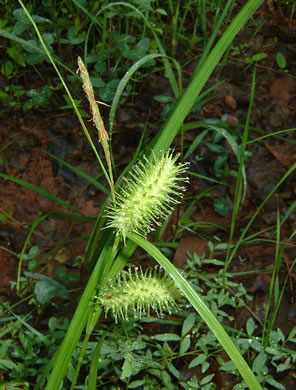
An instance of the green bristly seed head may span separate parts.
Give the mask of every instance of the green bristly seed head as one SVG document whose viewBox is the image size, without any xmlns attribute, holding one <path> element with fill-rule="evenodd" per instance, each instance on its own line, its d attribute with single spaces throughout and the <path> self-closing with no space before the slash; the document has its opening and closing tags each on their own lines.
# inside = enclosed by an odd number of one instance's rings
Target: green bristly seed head
<svg viewBox="0 0 296 390">
<path fill-rule="evenodd" d="M 110 311 L 116 322 L 120 318 L 127 320 L 129 315 L 138 318 L 150 314 L 150 310 L 154 310 L 158 316 L 162 316 L 164 311 L 170 313 L 172 309 L 177 309 L 177 303 L 181 298 L 182 294 L 172 279 L 161 271 L 158 266 L 153 269 L 148 269 L 145 273 L 140 269 L 135 268 L 134 272 L 130 269 L 119 274 L 115 282 L 107 284 L 104 290 L 99 296 L 95 297 L 96 303 L 98 303 L 104 308 L 106 317 Z"/>
<path fill-rule="evenodd" d="M 187 170 L 187 163 L 176 164 L 179 154 L 173 156 L 172 152 L 155 154 L 150 162 L 146 157 L 134 167 L 128 178 L 124 178 L 124 183 L 121 187 L 116 195 L 116 203 L 111 206 L 108 212 L 109 222 L 107 226 L 115 229 L 117 235 L 121 236 L 125 242 L 127 233 L 137 233 L 143 236 L 152 231 L 155 224 L 159 224 L 159 220 L 167 218 L 174 206 L 180 201 L 184 187 L 179 185 L 178 182 L 182 181 L 187 183 L 188 179 L 181 176 Z"/>
</svg>

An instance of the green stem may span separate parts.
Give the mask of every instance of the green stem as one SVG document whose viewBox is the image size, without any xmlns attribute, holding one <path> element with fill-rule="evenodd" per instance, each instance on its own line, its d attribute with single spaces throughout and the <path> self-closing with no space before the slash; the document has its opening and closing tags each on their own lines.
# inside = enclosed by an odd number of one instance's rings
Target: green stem
<svg viewBox="0 0 296 390">
<path fill-rule="evenodd" d="M 103 309 L 94 303 L 93 302 L 93 307 L 87 322 L 86 329 L 86 334 L 84 338 L 83 344 L 78 361 L 75 371 L 70 390 L 74 390 L 78 377 L 83 360 L 91 333 L 92 333 L 100 317 Z M 120 239 L 118 236 L 116 236 L 113 244 L 111 253 L 110 260 L 114 258 L 117 250 Z M 104 274 L 109 275 L 111 266 L 113 261 L 107 261 L 105 264 Z M 109 279 L 108 276 L 102 280 L 99 291 L 102 289 Z"/>
<path fill-rule="evenodd" d="M 70 390 L 74 390 L 75 387 L 77 382 L 78 377 L 83 360 L 87 347 L 90 336 L 90 333 L 86 333 L 86 335 L 85 335 L 82 347 L 78 361 L 75 371 L 72 381 L 71 385 Z"/>
<path fill-rule="evenodd" d="M 83 360 L 89 340 L 90 337 L 100 317 L 102 312 L 102 308 L 100 307 L 98 308 L 95 304 L 92 312 L 88 320 L 88 322 L 86 326 L 86 332 L 83 343 L 82 347 L 78 361 L 75 371 L 70 390 L 74 390 L 78 377 Z"/>
<path fill-rule="evenodd" d="M 232 214 L 232 218 L 228 243 L 227 253 L 224 268 L 224 274 L 223 278 L 225 284 L 226 280 L 226 274 L 231 261 L 230 256 L 232 246 L 232 242 L 235 230 L 238 212 L 240 207 L 244 200 L 245 195 L 242 190 L 244 184 L 246 189 L 246 183 L 244 183 L 243 173 L 244 167 L 246 147 L 247 145 L 249 131 L 251 116 L 255 97 L 256 75 L 256 66 L 254 69 L 252 80 L 250 98 L 248 111 L 247 118 L 242 139 L 242 144 L 241 149 L 239 153 L 239 166 L 235 192 L 234 203 Z"/>
<path fill-rule="evenodd" d="M 178 0 L 176 6 L 171 10 L 172 14 L 171 16 L 172 18 L 172 39 L 171 43 L 172 47 L 172 57 L 175 57 L 176 53 L 177 46 L 178 42 L 177 37 L 177 24 L 179 16 L 179 9 L 180 1 Z M 175 11 L 174 9 L 175 7 Z"/>
</svg>

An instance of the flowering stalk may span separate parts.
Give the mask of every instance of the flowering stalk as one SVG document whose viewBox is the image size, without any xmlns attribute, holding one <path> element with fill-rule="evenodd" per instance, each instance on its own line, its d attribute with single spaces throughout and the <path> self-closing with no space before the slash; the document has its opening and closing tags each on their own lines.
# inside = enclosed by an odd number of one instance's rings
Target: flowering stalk
<svg viewBox="0 0 296 390">
<path fill-rule="evenodd" d="M 116 195 L 116 201 L 109 209 L 108 213 L 109 221 L 107 226 L 115 229 L 117 235 L 122 237 L 125 243 L 127 233 L 134 232 L 144 236 L 154 229 L 155 224 L 159 225 L 159 220 L 167 218 L 172 209 L 179 202 L 185 188 L 177 183 L 183 181 L 187 182 L 189 179 L 179 176 L 186 171 L 187 163 L 182 163 L 176 164 L 179 154 L 173 156 L 172 151 L 155 156 L 154 153 L 151 162 L 146 157 L 136 165 L 130 173 L 129 178 L 124 178 L 124 183 L 121 187 Z"/>
<path fill-rule="evenodd" d="M 140 319 L 143 315 L 149 315 L 151 309 L 155 311 L 158 316 L 162 316 L 164 311 L 171 313 L 171 310 L 177 308 L 177 301 L 179 301 L 182 295 L 181 291 L 177 287 L 174 281 L 157 266 L 153 269 L 148 269 L 144 272 L 140 269 L 135 268 L 134 272 L 130 269 L 119 274 L 114 282 L 109 282 L 104 289 L 99 295 L 95 297 L 95 304 L 99 304 L 104 308 L 106 317 L 109 311 L 114 316 L 116 323 L 119 317 L 127 321 L 130 314 Z"/>
<path fill-rule="evenodd" d="M 87 70 L 81 58 L 78 56 L 78 71 L 80 71 L 81 77 L 83 81 L 83 88 L 86 94 L 90 104 L 90 109 L 92 114 L 92 118 L 95 125 L 98 131 L 99 140 L 102 144 L 103 149 L 105 154 L 108 167 L 109 174 L 110 180 L 110 187 L 113 200 L 114 202 L 114 184 L 113 179 L 111 159 L 109 145 L 108 140 L 109 142 L 109 137 L 107 132 L 106 132 L 104 124 L 95 98 L 93 89 L 91 81 Z"/>
</svg>

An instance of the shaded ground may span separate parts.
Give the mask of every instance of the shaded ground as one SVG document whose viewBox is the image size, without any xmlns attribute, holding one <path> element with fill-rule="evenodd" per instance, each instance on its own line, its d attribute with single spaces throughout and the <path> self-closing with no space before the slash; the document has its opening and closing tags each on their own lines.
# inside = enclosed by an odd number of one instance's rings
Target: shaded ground
<svg viewBox="0 0 296 390">
<path fill-rule="evenodd" d="M 258 64 L 257 71 L 255 100 L 252 112 L 250 139 L 254 139 L 263 134 L 296 127 L 296 21 L 289 19 L 289 14 L 282 14 L 272 17 L 251 42 L 247 39 L 253 31 L 247 27 L 235 45 L 243 49 L 238 57 L 230 51 L 228 63 L 215 71 L 207 86 L 226 80 L 217 90 L 216 96 L 196 112 L 190 115 L 190 121 L 227 116 L 228 122 L 244 124 L 248 108 L 253 68 L 242 62 L 244 58 L 251 57 L 260 49 L 269 55 Z M 89 217 L 96 217 L 105 198 L 103 193 L 52 159 L 47 153 L 55 154 L 95 178 L 99 174 L 100 168 L 76 120 L 72 116 L 48 112 L 30 112 L 23 116 L 2 118 L 0 126 L 1 156 L 4 162 L 1 168 L 1 172 L 27 181 L 46 190 L 62 199 Z M 275 195 L 269 199 L 248 233 L 249 241 L 240 247 L 239 255 L 242 261 L 236 259 L 232 264 L 231 271 L 247 273 L 240 279 L 254 298 L 250 308 L 263 320 L 275 253 L 275 245 L 269 241 L 275 238 L 275 228 L 278 209 L 283 217 L 295 200 L 296 178 L 294 172 L 279 188 Z M 31 225 L 42 215 L 51 212 L 66 212 L 65 208 L 37 193 L 9 180 L 1 180 L 0 209 L 4 222 L 0 223 L 0 300 L 16 301 L 15 291 L 10 289 L 10 282 L 16 279 L 18 261 L 16 254 L 20 253 Z M 296 162 L 296 131 L 291 131 L 277 138 L 267 138 L 247 146 L 252 155 L 248 159 L 246 165 L 248 184 L 247 196 L 238 218 L 235 236 L 236 240 L 263 201 L 289 168 Z M 120 107 L 115 128 L 113 147 L 114 156 L 119 172 L 135 152 L 149 110 L 148 126 L 151 132 L 163 108 L 151 97 L 170 94 L 167 80 L 159 73 L 151 76 L 143 84 L 135 103 Z M 229 177 L 227 186 L 217 188 L 210 197 L 201 199 L 201 207 L 195 207 L 190 218 L 195 222 L 217 224 L 221 228 L 199 228 L 197 235 L 185 233 L 180 236 L 180 244 L 174 256 L 174 264 L 182 268 L 187 258 L 186 251 L 202 254 L 207 250 L 209 237 L 219 236 L 222 241 L 227 243 L 235 181 Z M 54 270 L 58 265 L 70 270 L 77 257 L 84 254 L 86 239 L 70 241 L 78 237 L 88 236 L 93 223 L 80 224 L 50 217 L 41 222 L 30 240 L 30 244 L 37 246 L 42 254 L 53 251 L 43 270 L 48 276 L 54 276 Z M 276 325 L 286 333 L 296 324 L 295 271 L 289 275 L 289 280 Z M 282 275 L 283 280 L 296 256 L 296 247 L 291 237 L 296 225 L 296 214 L 294 210 L 281 229 L 281 243 L 288 243 L 283 256 Z M 191 157 L 191 170 L 212 179 L 216 179 L 213 168 L 216 155 L 203 143 Z M 274 59 L 279 49 L 274 42 L 274 35 L 280 36 L 281 46 L 287 61 L 286 73 L 279 70 Z M 192 176 L 188 195 L 199 194 L 213 185 L 208 182 Z M 230 211 L 224 218 L 213 209 L 213 199 L 219 197 L 225 198 Z M 199 133 L 200 128 L 184 133 L 185 146 L 191 144 Z M 237 328 L 243 326 L 248 315 L 243 310 L 236 319 Z M 230 151 L 229 166 L 231 170 L 237 169 L 237 163 Z M 194 69 L 194 63 L 184 69 L 184 75 L 189 79 Z M 258 245 L 251 235 L 260 231 L 261 241 Z M 284 23 L 289 26 L 289 34 L 282 36 Z M 65 249 L 53 250 L 62 247 L 63 242 L 68 242 Z M 240 133 L 241 129 L 234 126 L 232 131 Z M 263 7 L 259 12 L 265 13 L 269 10 Z M 99 152 L 103 156 L 100 145 L 96 142 Z M 220 142 L 224 147 L 229 148 L 226 142 Z M 225 253 L 219 253 L 220 258 L 225 258 Z M 258 271 L 249 276 L 247 271 Z M 96 133 L 90 128 L 95 140 Z M 248 41 L 248 47 L 242 47 Z"/>
</svg>

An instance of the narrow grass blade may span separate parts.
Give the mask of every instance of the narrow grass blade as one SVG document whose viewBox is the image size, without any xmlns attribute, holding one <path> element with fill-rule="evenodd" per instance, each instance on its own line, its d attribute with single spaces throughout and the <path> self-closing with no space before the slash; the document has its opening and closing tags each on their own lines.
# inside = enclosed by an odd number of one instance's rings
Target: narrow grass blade
<svg viewBox="0 0 296 390">
<path fill-rule="evenodd" d="M 266 138 L 273 137 L 277 138 L 276 136 L 279 134 L 283 134 L 291 132 L 296 131 L 296 128 L 290 128 L 292 129 L 288 129 L 280 130 L 275 132 L 269 133 L 255 139 L 250 140 L 249 139 L 247 143 L 249 144 L 251 143 L 258 142 Z M 280 140 L 291 143 L 296 144 L 296 141 L 294 141 L 290 139 L 286 139 L 282 137 L 278 137 Z M 254 129 L 255 131 L 259 129 Z M 251 126 L 250 129 L 252 129 Z"/>
<path fill-rule="evenodd" d="M 98 371 L 100 360 L 100 356 L 102 345 L 106 336 L 106 333 L 105 335 L 101 337 L 95 348 L 91 358 L 90 368 L 89 372 L 88 383 L 88 390 L 95 390 L 97 389 Z"/>
<path fill-rule="evenodd" d="M 187 151 L 184 157 L 184 160 L 187 160 L 188 158 L 194 151 L 201 142 L 206 135 L 207 135 L 208 131 L 209 130 L 204 130 L 203 132 L 199 134 L 190 146 Z"/>
<path fill-rule="evenodd" d="M 75 173 L 83 178 L 91 184 L 92 184 L 98 189 L 103 192 L 107 195 L 111 194 L 110 193 L 106 188 L 95 179 L 91 177 L 84 172 L 56 156 L 48 152 L 46 153 L 52 158 L 56 160 L 71 170 Z"/>
<path fill-rule="evenodd" d="M 130 69 L 129 69 L 121 80 L 116 90 L 115 94 L 110 111 L 109 118 L 109 126 L 110 138 L 112 138 L 112 134 L 114 121 L 116 110 L 118 104 L 123 91 L 129 81 L 133 75 L 141 66 L 147 62 L 157 58 L 171 59 L 175 65 L 178 75 L 178 79 L 181 80 L 181 69 L 179 63 L 173 59 L 162 54 L 150 54 L 145 56 L 132 65 Z"/>
<path fill-rule="evenodd" d="M 256 75 L 256 66 L 253 73 L 251 89 L 249 105 L 248 111 L 247 118 L 242 139 L 242 145 L 241 150 L 239 154 L 239 162 L 238 177 L 237 175 L 235 194 L 232 213 L 232 217 L 230 229 L 229 241 L 229 245 L 225 262 L 224 273 L 224 278 L 230 263 L 229 260 L 230 250 L 235 229 L 238 214 L 241 203 L 243 203 L 245 198 L 247 187 L 246 182 L 247 184 L 244 165 L 246 148 L 248 137 L 250 123 L 253 106 L 254 101 L 255 97 Z M 242 190 L 244 186 L 244 191 Z"/>
<path fill-rule="evenodd" d="M 201 66 L 206 59 L 214 43 L 215 39 L 216 39 L 220 28 L 224 20 L 230 9 L 230 8 L 233 4 L 234 0 L 228 0 L 227 3 L 223 9 L 223 10 L 220 16 L 220 12 L 219 14 L 217 22 L 215 24 L 214 29 L 204 50 L 196 68 L 194 71 L 194 74 L 197 74 Z M 201 0 L 200 0 L 200 4 L 201 2 Z"/>
<path fill-rule="evenodd" d="M 200 296 L 180 273 L 177 269 L 155 246 L 136 234 L 128 234 L 129 238 L 142 248 L 158 262 L 174 280 L 177 285 L 199 314 L 203 319 L 209 328 L 214 334 L 237 368 L 248 387 L 252 390 L 261 390 L 261 387 L 256 378 L 233 342 L 224 329 Z"/>
<path fill-rule="evenodd" d="M 47 346 L 51 344 L 50 340 L 37 330 L 34 328 L 26 321 L 20 316 L 19 316 L 12 311 L 8 306 L 8 305 L 1 302 L 0 304 L 5 307 L 5 311 L 6 310 L 18 321 L 25 327 L 33 334 L 36 336 Z"/>
<path fill-rule="evenodd" d="M 14 182 L 20 185 L 38 193 L 52 201 L 76 213 L 82 215 L 82 213 L 69 204 L 58 197 L 50 193 L 44 189 L 40 187 L 34 185 L 28 182 L 23 180 L 6 174 L 0 173 L 0 177 Z"/>
<path fill-rule="evenodd" d="M 167 150 L 170 146 L 173 140 L 191 109 L 198 96 L 215 68 L 228 47 L 231 43 L 238 32 L 245 24 L 249 18 L 264 0 L 249 0 L 234 19 L 230 25 L 225 31 L 196 74 L 191 81 L 181 98 L 174 111 L 158 136 L 153 146 L 154 152 L 158 154 L 160 150 Z"/>
<path fill-rule="evenodd" d="M 296 170 L 296 163 L 294 163 L 283 176 L 277 184 L 264 200 L 260 205 L 255 212 L 239 238 L 230 254 L 228 261 L 230 263 L 244 239 L 250 227 L 266 203 L 270 198 L 278 189 L 283 182 Z"/>
<path fill-rule="evenodd" d="M 20 282 L 22 265 L 25 252 L 30 242 L 31 237 L 33 233 L 37 227 L 43 220 L 47 218 L 47 214 L 45 214 L 34 221 L 27 236 L 23 247 L 21 252 L 18 266 L 17 279 L 16 288 L 17 294 L 20 294 Z"/>
<path fill-rule="evenodd" d="M 20 47 L 25 47 L 29 50 L 42 55 L 47 56 L 47 54 L 44 49 L 42 49 L 35 45 L 31 43 L 30 44 L 30 40 L 25 40 L 7 31 L 0 29 L 0 36 L 3 36 L 2 37 L 18 43 L 22 46 Z M 72 74 L 75 78 L 79 79 L 79 76 L 73 71 L 62 63 L 58 57 L 56 55 L 52 54 L 52 56 L 55 62 L 56 63 Z"/>
</svg>

